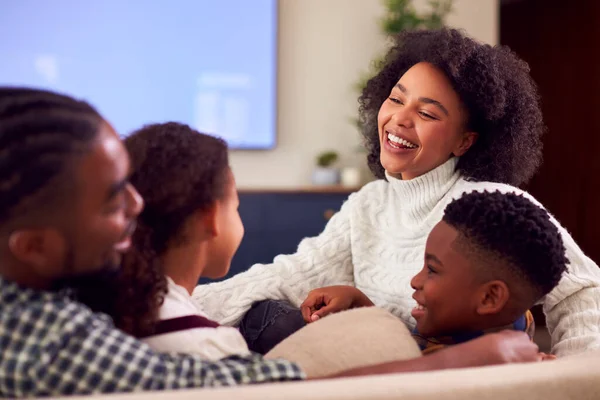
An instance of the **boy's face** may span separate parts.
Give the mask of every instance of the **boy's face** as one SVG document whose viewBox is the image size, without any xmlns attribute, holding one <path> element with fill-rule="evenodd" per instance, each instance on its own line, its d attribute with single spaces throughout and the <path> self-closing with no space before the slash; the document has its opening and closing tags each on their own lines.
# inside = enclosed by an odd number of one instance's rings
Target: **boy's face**
<svg viewBox="0 0 600 400">
<path fill-rule="evenodd" d="M 477 277 L 470 261 L 460 251 L 455 242 L 459 234 L 457 230 L 442 221 L 434 227 L 429 236 L 426 244 L 424 268 L 411 280 L 411 285 L 415 291 L 413 297 L 418 303 L 411 313 L 417 322 L 417 330 L 424 336 L 437 336 L 467 331 L 475 328 L 479 319 L 477 310 L 480 294 L 479 289 L 481 282 Z"/>
</svg>

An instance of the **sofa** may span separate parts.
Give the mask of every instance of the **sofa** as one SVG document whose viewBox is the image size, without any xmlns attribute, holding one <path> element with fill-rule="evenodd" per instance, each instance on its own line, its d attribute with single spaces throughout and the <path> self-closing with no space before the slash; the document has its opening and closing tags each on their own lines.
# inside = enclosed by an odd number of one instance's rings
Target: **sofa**
<svg viewBox="0 0 600 400">
<path fill-rule="evenodd" d="M 372 400 L 404 399 L 419 400 L 493 400 L 519 399 L 534 400 L 600 399 L 600 350 L 563 358 L 553 361 L 437 371 L 348 378 L 329 379 L 223 388 L 214 388 L 161 392 L 149 392 L 100 396 L 95 398 L 138 400 L 145 399 L 251 399 Z M 418 357 L 420 353 L 404 324 L 386 311 L 372 308 L 353 310 L 330 316 L 307 326 L 274 348 L 266 357 L 271 358 L 283 357 L 299 363 L 310 377 L 317 378 L 347 369 L 391 360 Z"/>
</svg>

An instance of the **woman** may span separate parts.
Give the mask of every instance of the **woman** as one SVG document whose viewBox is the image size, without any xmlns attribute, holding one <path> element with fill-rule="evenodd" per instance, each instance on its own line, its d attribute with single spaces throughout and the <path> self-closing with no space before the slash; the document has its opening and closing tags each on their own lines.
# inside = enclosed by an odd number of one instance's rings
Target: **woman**
<svg viewBox="0 0 600 400">
<path fill-rule="evenodd" d="M 311 290 L 330 285 L 353 285 L 370 297 L 376 305 L 388 309 L 414 327 L 410 312 L 415 304 L 411 297 L 410 279 L 422 268 L 425 240 L 432 227 L 441 219 L 445 205 L 465 192 L 483 190 L 522 193 L 516 186 L 528 182 L 541 163 L 543 125 L 538 96 L 526 64 L 506 48 L 479 44 L 456 30 L 408 32 L 400 35 L 382 63 L 380 72 L 369 81 L 360 98 L 360 114 L 369 155 L 368 163 L 379 180 L 369 184 L 351 196 L 318 237 L 303 240 L 295 254 L 278 256 L 271 265 L 257 265 L 227 281 L 196 287 L 193 296 L 208 314 L 222 323 L 232 325 L 240 322 L 253 304 L 267 299 L 285 300 L 298 308 L 306 299 L 305 306 L 337 312 L 341 307 L 331 307 L 331 296 L 322 293 L 308 297 Z M 570 262 L 569 270 L 557 288 L 544 298 L 544 307 L 555 353 L 562 356 L 600 347 L 600 271 L 595 263 L 584 255 L 565 229 L 559 226 Z M 252 333 L 254 340 L 278 318 L 272 318 L 266 323 L 260 323 Z M 243 325 L 257 325 L 252 314 L 243 319 Z"/>
</svg>

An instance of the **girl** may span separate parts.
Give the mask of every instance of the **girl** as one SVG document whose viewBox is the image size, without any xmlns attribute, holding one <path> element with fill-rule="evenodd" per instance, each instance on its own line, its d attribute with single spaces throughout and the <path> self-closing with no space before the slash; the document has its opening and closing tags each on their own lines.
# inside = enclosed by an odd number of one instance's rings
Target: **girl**
<svg viewBox="0 0 600 400">
<path fill-rule="evenodd" d="M 369 184 L 351 196 L 318 237 L 302 240 L 296 254 L 277 256 L 272 265 L 257 265 L 226 281 L 198 287 L 192 295 L 208 314 L 222 323 L 230 325 L 257 326 L 255 314 L 262 318 L 265 306 L 287 308 L 278 304 L 261 303 L 245 316 L 254 303 L 266 300 L 286 300 L 295 308 L 288 315 L 270 310 L 270 320 L 251 332 L 253 339 L 259 338 L 269 326 L 286 326 L 281 316 L 299 315 L 297 308 L 303 303 L 315 312 L 310 320 L 349 307 L 333 301 L 336 296 L 321 292 L 309 294 L 311 290 L 330 285 L 352 285 L 364 292 L 376 305 L 388 309 L 414 328 L 410 312 L 415 305 L 409 280 L 422 268 L 425 242 L 430 231 L 440 220 L 447 204 L 464 193 L 478 190 L 525 193 L 515 187 L 528 182 L 541 163 L 543 126 L 538 96 L 526 64 L 506 48 L 480 44 L 456 30 L 445 29 L 436 31 L 416 31 L 401 34 L 383 62 L 379 73 L 369 81 L 359 100 L 360 112 L 370 167 L 379 180 Z M 584 255 L 565 229 L 553 219 L 561 232 L 570 262 L 568 271 L 557 287 L 544 298 L 544 307 L 555 353 L 561 356 L 600 347 L 600 268 Z"/>
<path fill-rule="evenodd" d="M 228 164 L 228 150 L 224 141 L 192 130 L 189 126 L 175 123 L 167 123 L 146 126 L 125 139 L 125 145 L 130 154 L 133 170 L 130 181 L 143 197 L 146 205 L 138 220 L 138 227 L 132 238 L 132 250 L 125 255 L 115 307 L 109 312 L 118 327 L 133 335 L 141 338 L 157 351 L 194 353 L 213 360 L 233 355 L 249 354 L 249 350 L 241 334 L 234 328 L 222 327 L 207 318 L 191 299 L 191 293 L 201 276 L 217 278 L 226 274 L 243 235 L 243 226 L 238 213 L 238 199 L 234 179 Z"/>
</svg>

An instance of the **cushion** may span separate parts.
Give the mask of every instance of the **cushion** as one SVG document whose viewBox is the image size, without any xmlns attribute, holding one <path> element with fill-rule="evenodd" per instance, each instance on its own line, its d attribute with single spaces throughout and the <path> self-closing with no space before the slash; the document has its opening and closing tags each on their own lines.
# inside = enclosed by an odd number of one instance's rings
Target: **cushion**
<svg viewBox="0 0 600 400">
<path fill-rule="evenodd" d="M 401 320 L 387 311 L 374 307 L 354 309 L 330 315 L 306 326 L 287 338 L 272 349 L 265 357 L 270 359 L 277 358 L 283 358 L 298 363 L 306 373 L 308 377 L 321 377 L 337 373 L 348 369 L 392 361 L 420 357 L 421 353 L 409 330 Z"/>
</svg>

